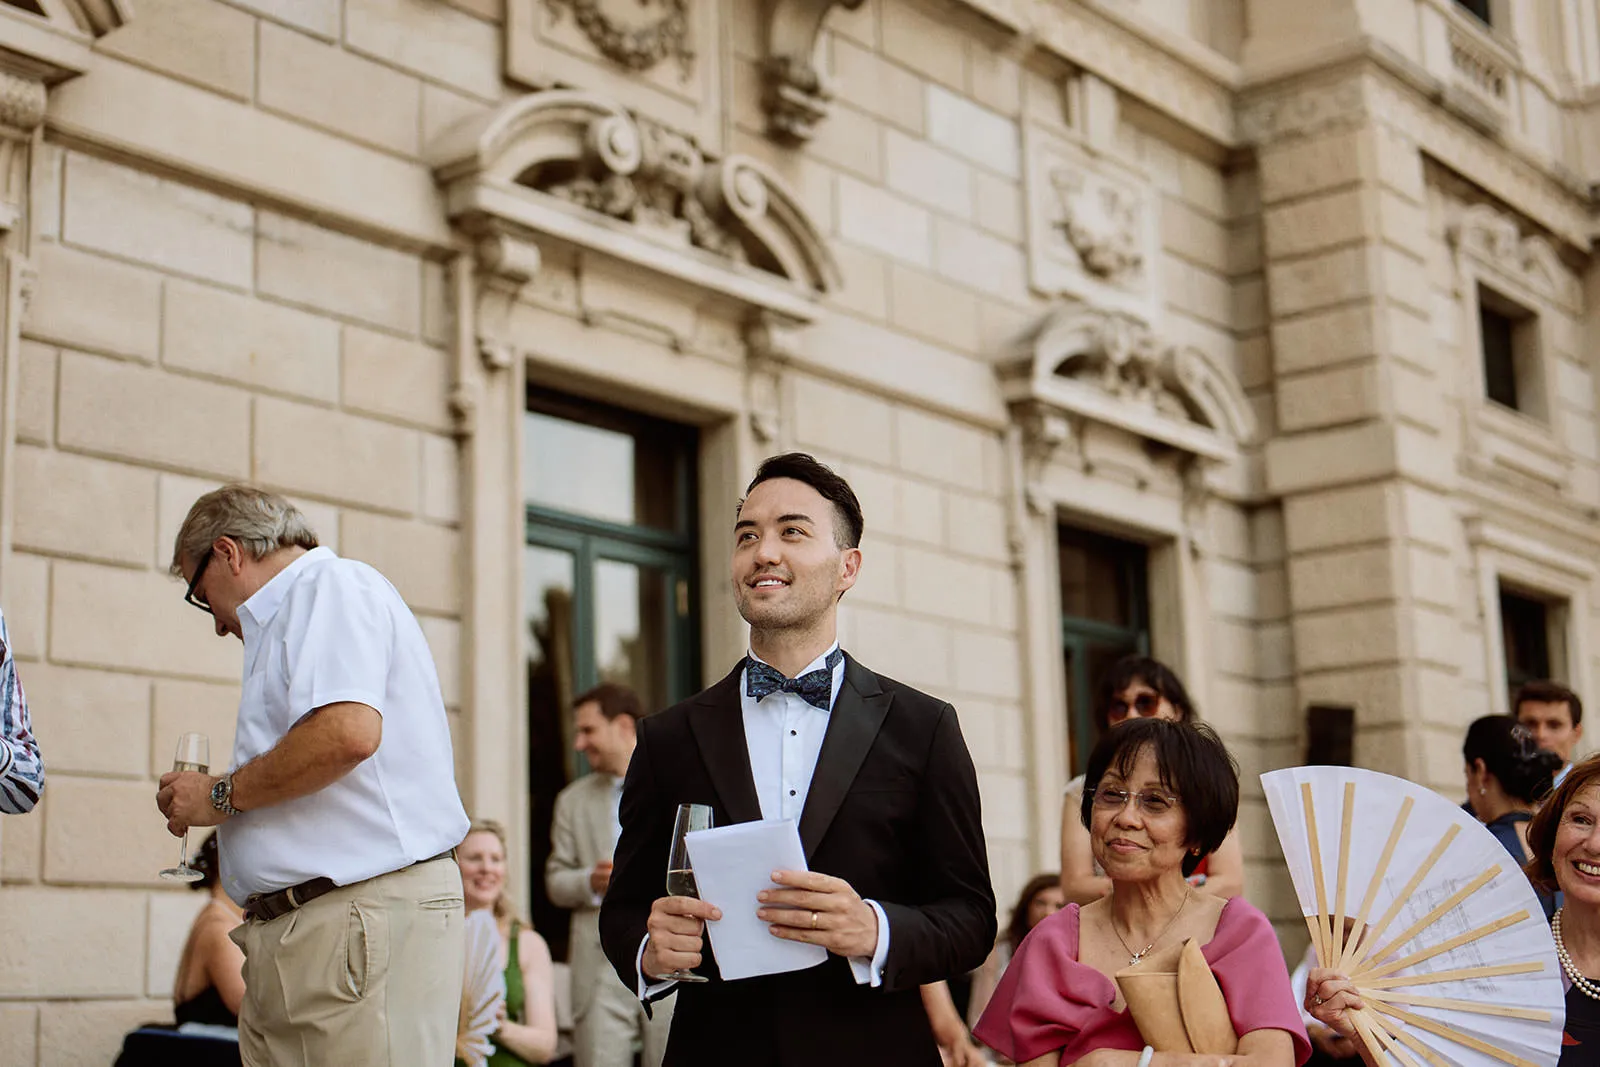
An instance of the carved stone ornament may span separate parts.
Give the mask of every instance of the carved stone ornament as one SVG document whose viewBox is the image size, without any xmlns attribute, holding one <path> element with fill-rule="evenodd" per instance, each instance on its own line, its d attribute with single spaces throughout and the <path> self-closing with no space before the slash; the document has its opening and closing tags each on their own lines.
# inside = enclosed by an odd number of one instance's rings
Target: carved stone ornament
<svg viewBox="0 0 1600 1067">
<path fill-rule="evenodd" d="M 649 119 L 637 117 L 598 96 L 574 90 L 546 90 L 514 100 L 495 113 L 471 119 L 448 132 L 431 153 L 450 217 L 470 233 L 508 230 L 592 250 L 777 313 L 794 322 L 815 317 L 814 299 L 842 284 L 839 270 L 819 231 L 785 183 L 763 163 L 737 154 L 718 159 L 704 152 L 694 138 Z"/>
<path fill-rule="evenodd" d="M 766 0 L 768 8 L 768 53 L 762 65 L 763 83 L 763 106 L 768 116 L 769 132 L 775 139 L 790 143 L 801 143 L 813 137 L 816 127 L 829 113 L 835 92 L 819 61 L 820 31 L 826 15 L 835 6 L 851 10 L 859 8 L 865 0 Z"/>
<path fill-rule="evenodd" d="M 1479 272 L 1488 276 L 1508 277 L 1523 288 L 1570 308 L 1580 307 L 1582 299 L 1581 283 L 1561 260 L 1549 241 L 1540 236 L 1524 236 L 1516 220 L 1487 205 L 1475 204 L 1462 209 L 1449 227 L 1448 238 L 1458 253 L 1475 259 L 1479 265 Z"/>
<path fill-rule="evenodd" d="M 546 5 L 557 18 L 563 8 L 569 8 L 577 25 L 597 51 L 607 58 L 631 71 L 641 72 L 650 70 L 668 58 L 676 58 L 685 79 L 691 74 L 696 55 L 690 33 L 689 0 L 654 0 L 659 11 L 653 19 L 639 23 L 631 23 L 608 14 L 606 0 L 545 0 Z M 637 7 L 647 7 L 652 0 L 637 0 Z"/>
<path fill-rule="evenodd" d="M 1107 424 L 1202 460 L 1227 463 L 1237 457 L 1239 448 L 1254 441 L 1257 425 L 1240 384 L 1222 366 L 1197 349 L 1164 342 L 1140 318 L 1071 301 L 1054 310 L 1023 336 L 1011 357 L 997 365 L 1002 394 L 1030 437 L 1030 459 L 1042 460 L 1038 450 L 1048 444 L 1047 452 L 1082 435 L 1064 431 L 1087 420 Z M 1041 428 L 1054 428 L 1048 441 L 1033 440 Z"/>
<path fill-rule="evenodd" d="M 1156 194 L 1147 178 L 1130 167 L 1090 147 L 1041 128 L 1029 126 L 1025 142 L 1030 277 L 1034 288 L 1050 296 L 1063 296 L 1149 318 L 1160 305 L 1153 266 L 1158 239 Z"/>
</svg>

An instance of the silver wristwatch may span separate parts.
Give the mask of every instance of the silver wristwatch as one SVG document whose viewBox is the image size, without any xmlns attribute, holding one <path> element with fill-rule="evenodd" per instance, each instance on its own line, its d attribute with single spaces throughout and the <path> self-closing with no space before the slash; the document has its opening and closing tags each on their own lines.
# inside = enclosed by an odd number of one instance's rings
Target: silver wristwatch
<svg viewBox="0 0 1600 1067">
<path fill-rule="evenodd" d="M 213 786 L 210 795 L 211 805 L 218 811 L 230 817 L 241 813 L 231 802 L 233 786 L 232 774 L 222 776 Z"/>
</svg>

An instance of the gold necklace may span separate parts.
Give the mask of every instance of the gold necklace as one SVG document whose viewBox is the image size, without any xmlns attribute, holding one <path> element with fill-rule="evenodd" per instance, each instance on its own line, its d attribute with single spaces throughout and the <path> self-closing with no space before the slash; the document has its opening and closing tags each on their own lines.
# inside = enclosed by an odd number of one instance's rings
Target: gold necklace
<svg viewBox="0 0 1600 1067">
<path fill-rule="evenodd" d="M 1193 892 L 1192 886 L 1187 892 L 1179 907 L 1172 917 L 1153 940 L 1142 950 L 1134 952 L 1117 929 L 1114 915 L 1111 919 L 1111 924 L 1114 934 L 1118 939 L 1124 949 L 1130 953 L 1129 966 L 1136 966 L 1170 930 L 1184 910 Z"/>
</svg>

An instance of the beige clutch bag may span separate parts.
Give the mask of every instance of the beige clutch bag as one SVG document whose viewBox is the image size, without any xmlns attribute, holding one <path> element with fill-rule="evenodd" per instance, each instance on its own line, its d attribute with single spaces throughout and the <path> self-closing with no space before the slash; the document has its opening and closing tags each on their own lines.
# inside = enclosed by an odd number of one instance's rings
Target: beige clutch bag
<svg viewBox="0 0 1600 1067">
<path fill-rule="evenodd" d="M 1114 975 L 1129 1012 L 1145 1042 L 1157 1051 L 1230 1055 L 1236 1053 L 1238 1042 L 1223 994 L 1197 943 L 1187 939 L 1179 948 L 1149 957 Z"/>
</svg>

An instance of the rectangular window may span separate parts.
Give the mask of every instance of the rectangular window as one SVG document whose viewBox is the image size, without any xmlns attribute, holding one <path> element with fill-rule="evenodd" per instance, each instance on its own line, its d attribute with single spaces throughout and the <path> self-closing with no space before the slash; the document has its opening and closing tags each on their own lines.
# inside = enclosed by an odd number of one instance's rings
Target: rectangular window
<svg viewBox="0 0 1600 1067">
<path fill-rule="evenodd" d="M 1499 590 L 1499 604 L 1506 682 L 1511 694 L 1527 681 L 1565 676 L 1567 668 L 1564 630 L 1567 614 L 1565 602 L 1503 586 Z"/>
<path fill-rule="evenodd" d="M 1091 704 L 1102 674 L 1121 657 L 1149 652 L 1148 551 L 1144 545 L 1062 525 L 1058 530 L 1058 566 L 1062 615 L 1062 635 L 1071 750 L 1070 761 L 1075 773 L 1081 773 L 1096 738 Z"/>
<path fill-rule="evenodd" d="M 1546 416 L 1538 321 L 1536 313 L 1481 285 L 1478 290 L 1479 340 L 1486 398 L 1501 406 L 1541 420 Z"/>
<path fill-rule="evenodd" d="M 1474 16 L 1486 25 L 1492 25 L 1491 8 L 1491 0 L 1456 0 L 1457 6 Z"/>
</svg>

